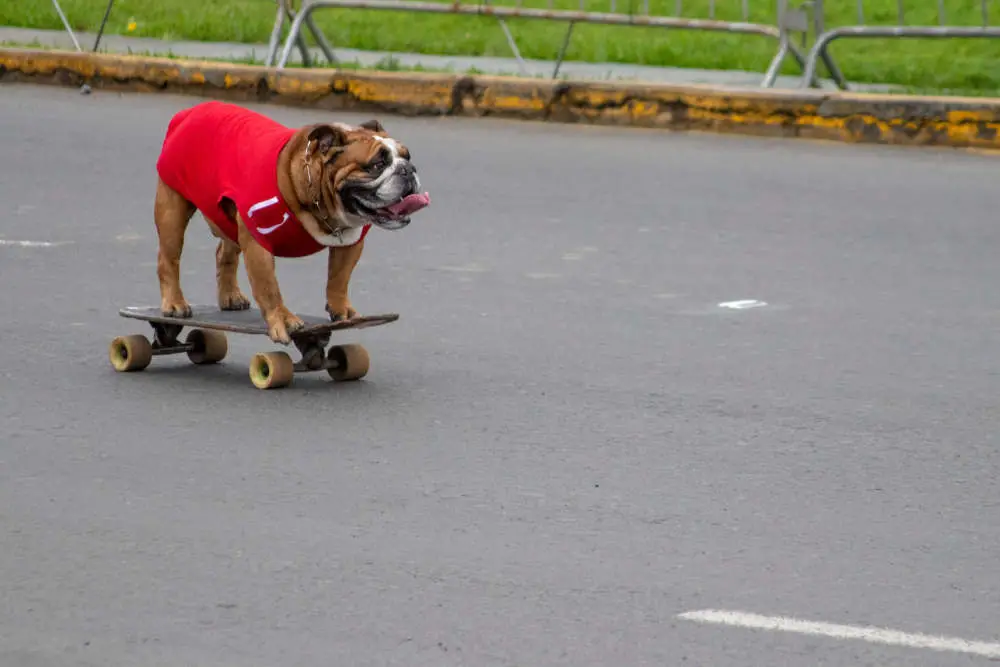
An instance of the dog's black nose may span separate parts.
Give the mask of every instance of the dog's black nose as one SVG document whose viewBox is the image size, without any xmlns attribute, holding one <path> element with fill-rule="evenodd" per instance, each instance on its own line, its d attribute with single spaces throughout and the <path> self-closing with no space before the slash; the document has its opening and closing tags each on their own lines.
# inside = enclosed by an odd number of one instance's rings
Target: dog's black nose
<svg viewBox="0 0 1000 667">
<path fill-rule="evenodd" d="M 405 179 L 406 185 L 406 191 L 404 196 L 416 193 L 418 188 L 418 181 L 416 175 L 416 168 L 408 161 L 402 164 L 398 169 L 397 173 L 400 177 Z"/>
</svg>

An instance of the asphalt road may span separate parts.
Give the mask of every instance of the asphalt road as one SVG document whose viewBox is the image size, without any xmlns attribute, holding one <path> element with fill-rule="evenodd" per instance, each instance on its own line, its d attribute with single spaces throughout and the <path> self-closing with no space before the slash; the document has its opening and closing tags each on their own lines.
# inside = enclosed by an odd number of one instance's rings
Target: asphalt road
<svg viewBox="0 0 1000 667">
<path fill-rule="evenodd" d="M 112 336 L 149 329 L 116 315 L 117 307 L 158 303 L 152 206 L 156 153 L 169 117 L 195 98 L 124 95 L 6 85 L 0 88 L 0 535 L 0 665 L 14 667 L 407 665 L 544 666 L 973 665 L 991 662 L 982 655 L 697 623 L 677 616 L 693 610 L 720 609 L 1000 643 L 1000 453 L 998 449 L 1000 274 L 995 159 L 963 153 L 466 120 L 382 118 L 389 130 L 410 145 L 434 204 L 403 232 L 373 232 L 353 286 L 354 303 L 364 312 L 400 312 L 399 323 L 345 337 L 368 345 L 373 371 L 363 383 L 335 386 L 323 375 L 301 376 L 291 388 L 267 393 L 251 387 L 245 366 L 253 352 L 274 348 L 265 338 L 233 336 L 225 364 L 197 369 L 181 357 L 158 358 L 144 374 L 115 374 L 105 353 Z M 322 313 L 324 259 L 278 261 L 278 279 L 293 310 Z M 210 303 L 214 294 L 213 239 L 196 217 L 183 258 L 184 287 L 191 300 Z M 262 106 L 287 124 L 306 124 L 324 114 Z M 757 299 L 768 305 L 736 311 L 718 303 Z"/>
</svg>

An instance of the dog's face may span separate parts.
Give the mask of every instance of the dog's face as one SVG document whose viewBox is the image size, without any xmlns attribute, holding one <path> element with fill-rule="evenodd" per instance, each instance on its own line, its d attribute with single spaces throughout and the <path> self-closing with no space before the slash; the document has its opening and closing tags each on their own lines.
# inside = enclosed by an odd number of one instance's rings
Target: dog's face
<svg viewBox="0 0 1000 667">
<path fill-rule="evenodd" d="M 325 124 L 314 126 L 308 134 L 306 156 L 307 166 L 318 165 L 324 202 L 340 223 L 352 227 L 373 224 L 388 230 L 400 230 L 410 223 L 411 215 L 429 204 L 429 196 L 420 190 L 420 182 L 407 147 L 389 136 L 378 121 L 373 120 L 356 127 L 337 124 Z"/>
</svg>

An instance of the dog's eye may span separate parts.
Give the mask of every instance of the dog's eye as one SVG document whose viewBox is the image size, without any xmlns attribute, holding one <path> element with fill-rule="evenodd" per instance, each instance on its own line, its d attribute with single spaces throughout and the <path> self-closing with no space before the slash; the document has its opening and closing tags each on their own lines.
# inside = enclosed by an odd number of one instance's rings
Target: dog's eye
<svg viewBox="0 0 1000 667">
<path fill-rule="evenodd" d="M 382 149 L 369 164 L 369 169 L 374 170 L 382 169 L 387 166 L 391 158 L 390 157 L 388 151 Z"/>
</svg>

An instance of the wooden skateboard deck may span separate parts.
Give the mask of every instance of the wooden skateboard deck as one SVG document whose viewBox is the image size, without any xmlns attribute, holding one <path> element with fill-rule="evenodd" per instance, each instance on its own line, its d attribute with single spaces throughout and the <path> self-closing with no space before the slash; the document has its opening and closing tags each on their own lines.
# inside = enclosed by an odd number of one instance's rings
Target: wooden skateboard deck
<svg viewBox="0 0 1000 667">
<path fill-rule="evenodd" d="M 119 313 L 122 317 L 186 327 L 195 327 L 247 334 L 267 335 L 268 328 L 259 309 L 250 309 L 238 311 L 223 311 L 216 306 L 196 305 L 192 307 L 192 316 L 188 318 L 163 316 L 159 307 L 147 307 L 133 306 L 120 309 Z M 332 322 L 328 316 L 305 315 L 296 313 L 306 324 L 302 329 L 289 335 L 293 338 L 302 338 L 344 329 L 359 329 L 382 325 L 396 321 L 400 315 L 392 313 L 358 317 L 351 320 Z"/>
<path fill-rule="evenodd" d="M 119 310 L 119 316 L 148 322 L 154 330 L 153 341 L 141 335 L 118 336 L 109 345 L 109 359 L 117 372 L 142 371 L 148 366 L 154 356 L 186 353 L 191 361 L 198 365 L 217 363 L 226 357 L 228 346 L 225 332 L 267 336 L 268 328 L 259 309 L 224 311 L 216 306 L 192 305 L 192 317 L 163 316 L 159 307 L 128 306 Z M 255 354 L 250 365 L 250 376 L 254 385 L 260 389 L 280 388 L 290 384 L 294 373 L 324 370 L 336 381 L 360 380 L 369 371 L 369 357 L 366 349 L 358 344 L 327 345 L 333 332 L 374 327 L 396 321 L 400 316 L 394 313 L 365 316 L 333 322 L 326 316 L 296 314 L 305 322 L 305 327 L 289 335 L 302 357 L 296 363 L 283 351 Z M 179 335 L 184 328 L 190 329 L 186 339 L 180 340 Z"/>
</svg>

